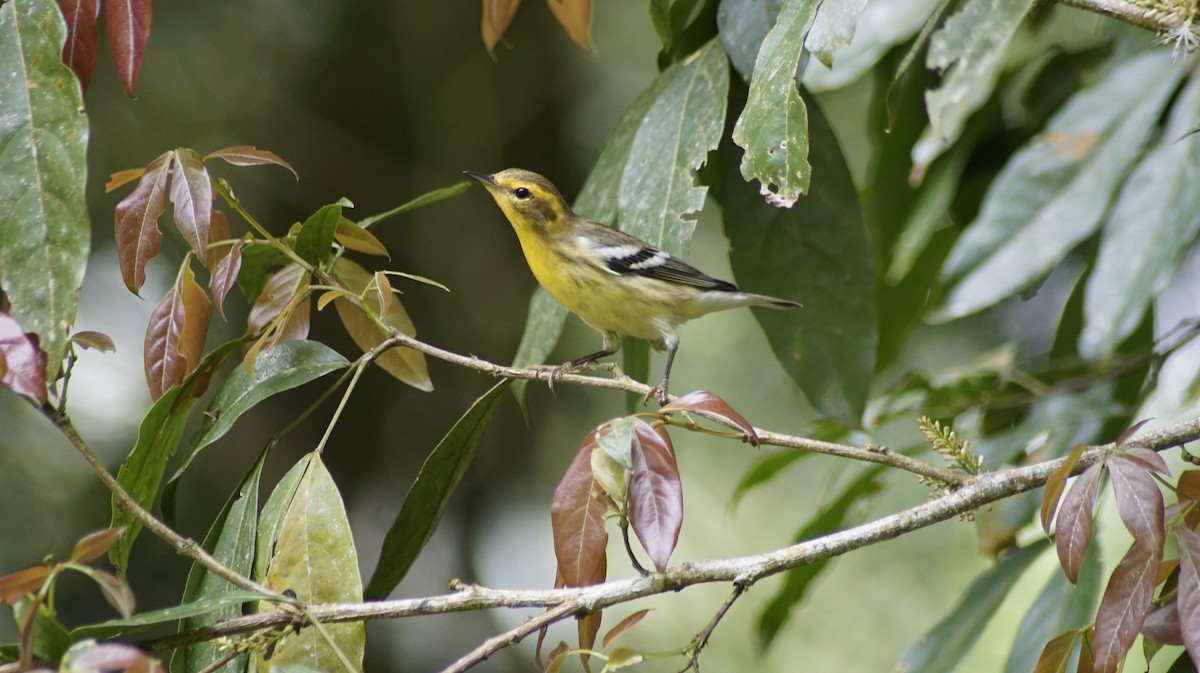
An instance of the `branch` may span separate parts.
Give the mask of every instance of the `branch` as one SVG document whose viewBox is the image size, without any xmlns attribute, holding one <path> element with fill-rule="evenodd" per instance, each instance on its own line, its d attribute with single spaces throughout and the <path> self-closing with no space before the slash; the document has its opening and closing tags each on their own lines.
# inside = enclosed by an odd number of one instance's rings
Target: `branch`
<svg viewBox="0 0 1200 673">
<path fill-rule="evenodd" d="M 1055 460 L 973 476 L 958 490 L 913 507 L 858 526 L 769 552 L 736 558 L 687 562 L 658 573 L 585 587 L 534 590 L 496 589 L 454 582 L 455 593 L 440 596 L 351 604 L 310 605 L 309 614 L 323 623 L 409 617 L 500 608 L 553 608 L 556 616 L 545 620 L 547 624 L 573 614 L 583 614 L 653 595 L 676 592 L 693 585 L 728 581 L 746 587 L 771 575 L 834 557 L 944 521 L 992 503 L 1042 486 L 1065 459 Z M 197 642 L 294 623 L 296 616 L 275 611 L 234 618 L 194 630 L 155 639 L 142 644 L 157 650 L 174 648 Z M 1124 444 L 1128 447 L 1137 446 L 1159 451 L 1200 439 L 1200 417 L 1142 434 Z M 1075 474 L 1103 459 L 1117 447 L 1112 443 L 1085 451 L 1074 469 Z M 528 622 L 502 636 L 518 640 L 530 631 L 521 630 Z"/>
<path fill-rule="evenodd" d="M 1126 0 L 1057 0 L 1061 4 L 1082 9 L 1114 18 L 1125 23 L 1154 31 L 1159 34 L 1192 34 L 1191 19 L 1182 3 L 1177 7 L 1165 7 L 1166 3 L 1160 2 L 1154 7 L 1144 7 Z"/>
</svg>

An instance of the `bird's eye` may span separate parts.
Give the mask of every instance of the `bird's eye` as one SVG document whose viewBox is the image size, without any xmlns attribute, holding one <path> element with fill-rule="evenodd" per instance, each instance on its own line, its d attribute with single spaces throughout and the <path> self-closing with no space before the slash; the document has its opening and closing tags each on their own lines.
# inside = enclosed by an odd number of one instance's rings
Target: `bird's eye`
<svg viewBox="0 0 1200 673">
<path fill-rule="evenodd" d="M 529 189 L 523 187 L 519 187 L 514 190 L 514 194 L 518 199 L 523 200 L 530 198 L 532 195 Z"/>
</svg>

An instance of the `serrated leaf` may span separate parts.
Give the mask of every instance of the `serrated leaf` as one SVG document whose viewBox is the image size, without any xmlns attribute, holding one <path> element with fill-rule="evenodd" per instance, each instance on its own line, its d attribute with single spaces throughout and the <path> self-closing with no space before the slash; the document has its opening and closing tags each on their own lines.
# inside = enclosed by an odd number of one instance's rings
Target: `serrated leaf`
<svg viewBox="0 0 1200 673">
<path fill-rule="evenodd" d="M 304 260 L 315 266 L 323 264 L 329 259 L 336 229 L 342 217 L 342 209 L 340 204 L 333 204 L 324 206 L 306 220 L 303 224 L 298 235 L 295 246 L 296 253 Z"/>
<path fill-rule="evenodd" d="M 3 224 L 0 228 L 0 284 L 11 305 L 4 309 L 28 331 L 37 335 L 41 348 L 48 354 L 46 370 L 51 380 L 56 379 L 65 351 L 69 325 L 74 323 L 90 242 L 90 226 L 85 198 L 88 125 L 78 81 L 60 58 L 66 36 L 58 6 L 49 0 L 0 4 L 0 110 L 4 110 L 0 128 L 0 203 L 4 204 Z"/>
<path fill-rule="evenodd" d="M 86 564 L 104 555 L 120 536 L 124 530 L 117 528 L 109 528 L 86 535 L 74 544 L 69 558 L 73 562 Z"/>
<path fill-rule="evenodd" d="M 631 527 L 657 570 L 664 573 L 677 543 L 684 517 L 683 489 L 670 438 L 662 428 L 656 428 L 639 419 L 635 426 L 635 436 L 631 456 L 632 466 L 628 489 L 629 504 L 628 511 Z"/>
<path fill-rule="evenodd" d="M 971 314 L 1015 293 L 1043 276 L 1081 241 L 1095 232 L 1117 185 L 1139 153 L 1164 104 L 1177 85 L 1181 70 L 1172 69 L 1168 53 L 1151 52 L 1123 62 L 1100 81 L 1076 94 L 1049 122 L 1044 134 L 1016 153 L 990 187 L 978 216 L 958 240 L 943 269 L 943 278 L 953 283 L 933 319 L 947 320 Z"/>
<path fill-rule="evenodd" d="M 867 0 L 823 0 L 805 40 L 805 47 L 822 63 L 828 68 L 833 68 L 836 53 L 853 40 L 857 24 L 867 4 Z"/>
<path fill-rule="evenodd" d="M 1058 511 L 1056 519 L 1056 548 L 1060 563 L 1067 578 L 1073 583 L 1077 583 L 1083 561 L 1092 538 L 1094 512 L 1102 466 L 1098 463 L 1091 466 L 1078 476 L 1065 497 Z"/>
<path fill-rule="evenodd" d="M 490 53 L 502 37 L 512 19 L 521 0 L 483 0 L 482 22 L 481 31 L 485 46 Z"/>
<path fill-rule="evenodd" d="M 1164 520 L 1164 504 L 1162 494 L 1153 478 L 1145 468 L 1123 456 L 1117 455 L 1107 462 L 1118 512 L 1124 524 L 1134 538 L 1136 544 L 1147 546 L 1161 557 L 1165 541 Z"/>
<path fill-rule="evenodd" d="M 650 105 L 632 140 L 617 194 L 619 219 L 622 230 L 678 256 L 684 256 L 696 224 L 696 215 L 703 206 L 708 188 L 697 183 L 694 171 L 705 163 L 708 153 L 718 146 L 723 131 L 728 87 L 728 61 L 715 38 L 686 59 L 672 66 L 660 75 L 663 82 L 656 98 Z"/>
<path fill-rule="evenodd" d="M 735 155 L 728 143 L 721 148 L 723 171 L 714 192 L 722 207 L 725 230 L 730 239 L 732 269 L 741 286 L 752 291 L 803 302 L 807 307 L 792 311 L 754 310 L 754 315 L 766 334 L 779 363 L 820 413 L 856 425 L 865 407 L 873 371 L 877 337 L 873 256 L 854 186 L 837 141 L 818 106 L 810 105 L 811 161 L 820 174 L 822 197 L 802 200 L 788 211 L 768 206 L 737 173 Z"/>
<path fill-rule="evenodd" d="M 40 354 L 38 344 L 12 316 L 0 312 L 0 388 L 5 388 L 19 394 L 31 397 L 44 404 L 47 400 L 47 379 L 46 362 Z"/>
<path fill-rule="evenodd" d="M 290 589 L 299 600 L 308 603 L 362 602 L 363 597 L 354 542 L 340 493 L 318 454 L 311 454 L 307 467 L 297 483 L 278 528 L 278 537 L 267 568 L 266 585 L 279 593 Z M 361 622 L 329 624 L 322 626 L 333 642 L 328 642 L 312 627 L 284 636 L 277 644 L 268 660 L 257 656 L 257 670 L 266 673 L 272 668 L 300 664 L 321 671 L 344 670 L 337 649 L 361 672 L 365 641 L 365 627 Z"/>
<path fill-rule="evenodd" d="M 1184 254 L 1200 229 L 1200 219 L 1194 216 L 1200 209 L 1200 191 L 1193 188 L 1200 179 L 1200 152 L 1196 151 L 1197 138 L 1175 141 L 1200 115 L 1200 78 L 1191 77 L 1173 105 L 1169 120 L 1159 141 L 1123 182 L 1120 193 L 1104 227 L 1094 270 L 1088 277 L 1084 307 L 1084 327 L 1079 338 L 1079 352 L 1090 359 L 1109 358 L 1121 343 L 1134 332 L 1149 305 L 1161 292 L 1180 265 Z"/>
<path fill-rule="evenodd" d="M 1180 558 L 1180 570 L 1177 608 L 1181 633 L 1187 651 L 1194 661 L 1200 658 L 1200 536 L 1188 529 L 1177 529 L 1176 536 Z"/>
<path fill-rule="evenodd" d="M 158 400 L 167 389 L 178 384 L 199 366 L 213 305 L 197 282 L 186 258 L 176 283 L 152 312 L 147 328 L 144 350 L 145 374 L 152 398 Z"/>
<path fill-rule="evenodd" d="M 107 32 L 110 50 L 126 95 L 135 98 L 134 90 L 139 74 L 150 32 L 152 13 L 150 0 L 108 0 L 104 3 Z"/>
<path fill-rule="evenodd" d="M 1055 670 L 1045 668 L 1047 655 L 1060 633 L 1071 632 L 1077 637 L 1080 630 L 1092 621 L 1101 590 L 1102 570 L 1099 549 L 1093 548 L 1086 554 L 1080 573 L 1078 585 L 1072 585 L 1063 574 L 1054 572 L 1040 590 L 1020 623 L 1004 673 L 1026 673 L 1032 670 L 1037 672 Z M 1066 657 L 1070 656 L 1073 637 L 1068 642 Z M 1047 643 L 1040 656 L 1037 647 L 1043 643 Z"/>
<path fill-rule="evenodd" d="M 919 641 L 907 649 L 897 670 L 902 673 L 950 673 L 975 644 L 1012 587 L 1030 565 L 1049 545 L 1048 541 L 1040 540 L 1005 555 L 999 563 L 983 572 L 973 580 L 956 606 Z"/>
<path fill-rule="evenodd" d="M 424 354 L 411 348 L 403 347 L 393 347 L 376 359 L 375 363 L 397 379 L 419 390 L 428 392 L 433 390 Z M 339 297 L 333 301 L 340 318 L 354 342 L 365 352 L 374 348 L 389 337 L 366 314 L 363 309 L 345 298 Z M 372 275 L 356 263 L 341 257 L 334 266 L 333 273 L 346 289 L 364 298 L 366 305 L 376 307 L 380 305 L 377 287 L 372 284 Z M 415 326 L 399 300 L 393 297 L 386 314 L 380 316 L 382 321 L 409 337 L 416 337 Z"/>
<path fill-rule="evenodd" d="M 212 187 L 210 178 L 198 154 L 192 149 L 180 148 L 175 151 L 169 197 L 174 206 L 173 219 L 180 232 L 202 264 L 207 264 L 209 257 L 208 248 L 212 216 Z"/>
<path fill-rule="evenodd" d="M 206 155 L 204 161 L 215 158 L 221 159 L 235 166 L 243 167 L 261 165 L 275 165 L 283 167 L 293 174 L 295 178 L 299 180 L 298 172 L 286 161 L 274 153 L 248 145 L 236 145 L 217 150 Z"/>
<path fill-rule="evenodd" d="M 1113 571 L 1105 590 L 1096 616 L 1093 646 L 1094 668 L 1097 673 L 1115 673 L 1119 671 L 1124 658 L 1132 646 L 1150 609 L 1161 553 L 1142 544 L 1134 543 Z"/>
<path fill-rule="evenodd" d="M 71 631 L 71 637 L 77 640 L 87 638 L 110 638 L 116 635 L 144 630 L 161 624 L 206 614 L 229 605 L 239 605 L 270 597 L 264 594 L 239 590 L 216 594 L 177 606 L 138 614 L 126 619 L 112 620 L 96 624 L 80 626 Z"/>
<path fill-rule="evenodd" d="M 809 150 L 807 110 L 796 86 L 796 70 L 804 49 L 804 42 L 821 0 L 784 0 L 775 24 L 763 39 L 756 59 L 747 102 L 736 123 L 733 133 L 733 141 L 745 150 L 739 169 L 744 180 L 759 180 L 761 193 L 773 206 L 790 207 L 808 190 L 811 168 L 807 160 Z"/>
<path fill-rule="evenodd" d="M 98 33 L 97 22 L 100 6 L 99 0 L 57 0 L 65 21 L 67 33 L 66 41 L 63 47 L 62 59 L 71 69 L 80 81 L 82 89 L 86 91 L 98 57 Z"/>
<path fill-rule="evenodd" d="M 986 101 L 1000 73 L 1006 46 L 1033 5 L 1033 0 L 967 0 L 931 37 L 926 59 L 927 67 L 944 73 L 941 86 L 926 93 L 926 106 L 929 112 L 930 129 L 913 149 L 913 164 L 921 171 L 959 138 L 968 117 Z"/>
<path fill-rule="evenodd" d="M 487 391 L 458 420 L 429 455 L 405 497 L 402 505 L 384 540 L 376 569 L 363 594 L 369 600 L 384 599 L 403 579 L 433 534 L 449 500 L 473 460 L 484 433 L 494 414 L 504 391 L 512 382 L 505 378 Z"/>
<path fill-rule="evenodd" d="M 603 493 L 591 470 L 591 452 L 597 445 L 594 433 L 590 433 L 584 440 L 556 489 L 551 507 L 551 520 L 558 571 L 567 587 L 584 586 L 596 573 L 596 568 L 603 563 L 608 534 L 604 527 L 605 504 L 602 499 Z"/>
<path fill-rule="evenodd" d="M 575 45 L 588 52 L 594 51 L 591 40 L 590 29 L 592 17 L 592 0 L 546 0 L 551 12 Z"/>
<path fill-rule="evenodd" d="M 746 418 L 732 408 L 727 402 L 711 392 L 703 390 L 698 390 L 686 394 L 669 403 L 660 409 L 660 413 L 668 413 L 674 411 L 694 411 L 705 412 L 718 416 L 722 423 L 749 436 L 752 443 L 756 443 L 758 439 L 753 426 Z"/>
<path fill-rule="evenodd" d="M 1040 521 L 1045 532 L 1049 534 L 1051 525 L 1067 480 L 1086 448 L 1086 444 L 1077 444 L 1068 454 L 1060 466 L 1053 471 L 1045 485 L 1040 510 Z"/>
<path fill-rule="evenodd" d="M 794 609 L 801 601 L 811 585 L 827 566 L 829 558 L 787 571 L 784 583 L 759 614 L 756 628 L 757 644 L 760 652 L 765 652 L 769 648 Z M 883 467 L 877 466 L 869 469 L 843 489 L 832 502 L 822 508 L 820 512 L 803 526 L 793 538 L 797 543 L 841 530 L 847 522 L 855 506 L 879 492 L 883 486 L 879 479 Z"/>
<path fill-rule="evenodd" d="M 347 249 L 366 254 L 381 256 L 389 256 L 386 248 L 379 239 L 365 229 L 349 219 L 343 217 L 338 220 L 335 230 L 334 237 L 336 241 Z"/>
<path fill-rule="evenodd" d="M 159 156 L 147 167 L 134 190 L 115 207 L 115 230 L 118 255 L 123 280 L 130 291 L 137 295 L 145 281 L 145 267 L 158 253 L 161 248 L 163 238 L 158 226 L 157 221 L 166 208 L 168 180 L 174 151 Z"/>
</svg>

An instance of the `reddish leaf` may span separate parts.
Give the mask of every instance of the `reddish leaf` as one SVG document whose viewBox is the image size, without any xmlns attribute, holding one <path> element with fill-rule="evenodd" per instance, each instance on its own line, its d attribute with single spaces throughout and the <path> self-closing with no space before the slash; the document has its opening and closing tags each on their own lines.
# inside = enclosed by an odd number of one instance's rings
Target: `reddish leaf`
<svg viewBox="0 0 1200 673">
<path fill-rule="evenodd" d="M 698 390 L 686 394 L 661 408 L 659 413 L 669 413 L 675 411 L 692 411 L 705 412 L 717 416 L 720 422 L 749 436 L 753 444 L 757 445 L 758 439 L 752 424 L 723 400 L 711 392 Z"/>
<path fill-rule="evenodd" d="M 202 264 L 207 264 L 209 258 L 208 245 L 210 238 L 212 211 L 212 190 L 211 181 L 206 169 L 195 151 L 187 148 L 179 148 L 175 153 L 173 173 L 170 189 L 170 199 L 174 206 L 173 218 L 177 227 Z"/>
<path fill-rule="evenodd" d="M 122 671 L 137 670 L 146 671 L 155 665 L 145 652 L 133 646 L 119 643 L 103 643 L 90 648 L 70 660 L 70 670 L 79 671 Z"/>
<path fill-rule="evenodd" d="M 106 353 L 115 352 L 115 344 L 112 339 L 106 334 L 96 331 L 92 331 L 84 330 L 71 335 L 70 340 L 74 343 L 85 349 L 91 349 Z"/>
<path fill-rule="evenodd" d="M 1176 492 L 1178 499 L 1177 504 L 1171 506 L 1166 515 L 1168 519 L 1176 516 L 1182 508 L 1188 508 L 1188 512 L 1185 517 L 1185 523 L 1186 527 L 1193 530 L 1200 525 L 1200 506 L 1195 502 L 1200 499 L 1200 470 L 1189 470 L 1181 473 L 1176 486 Z"/>
<path fill-rule="evenodd" d="M 131 588 L 124 580 L 110 573 L 99 570 L 92 570 L 89 575 L 98 585 L 108 603 L 125 618 L 129 618 L 135 610 L 136 602 Z"/>
<path fill-rule="evenodd" d="M 510 23 L 521 0 L 483 0 L 482 35 L 486 47 L 490 53 L 500 39 Z"/>
<path fill-rule="evenodd" d="M 597 610 L 577 619 L 577 628 L 580 650 L 590 650 L 594 648 L 597 636 L 601 628 L 602 614 L 601 610 Z M 600 563 L 596 567 L 595 572 L 586 584 L 594 585 L 603 583 L 606 577 L 607 564 L 606 553 L 602 550 Z M 585 652 L 580 652 L 580 659 L 584 670 L 589 673 L 591 669 L 589 663 L 590 655 Z"/>
<path fill-rule="evenodd" d="M 1138 464 L 1147 470 L 1165 475 L 1170 476 L 1170 470 L 1164 458 L 1158 452 L 1142 447 L 1133 447 L 1124 450 L 1120 457 Z"/>
<path fill-rule="evenodd" d="M 1180 628 L 1179 615 L 1176 602 L 1173 601 L 1153 610 L 1148 614 L 1140 632 L 1145 637 L 1160 643 L 1170 645 L 1184 645 Z"/>
<path fill-rule="evenodd" d="M 0 380 L 2 380 L 7 373 L 7 363 L 2 350 L 0 350 Z"/>
<path fill-rule="evenodd" d="M 241 268 L 242 258 L 242 249 L 246 243 L 246 239 L 240 239 L 226 249 L 213 269 L 210 279 L 210 288 L 213 300 L 222 318 L 226 318 L 223 309 L 223 301 L 234 286 Z"/>
<path fill-rule="evenodd" d="M 635 426 L 635 439 L 632 452 L 632 468 L 628 488 L 630 524 L 658 572 L 664 572 L 677 542 L 683 520 L 683 495 L 680 477 L 669 438 L 664 432 L 639 419 Z"/>
<path fill-rule="evenodd" d="M 146 334 L 144 354 L 146 375 L 152 398 L 156 400 L 168 389 L 178 384 L 199 364 L 213 306 L 196 281 L 189 264 L 185 263 L 174 286 L 152 312 Z"/>
<path fill-rule="evenodd" d="M 1178 590 L 1178 618 L 1183 642 L 1193 661 L 1200 660 L 1200 536 L 1190 530 L 1179 529 L 1176 536 L 1180 558 L 1180 570 Z"/>
<path fill-rule="evenodd" d="M 569 647 L 565 641 L 561 641 L 549 654 L 548 662 L 545 668 L 543 669 L 544 673 L 556 673 L 561 670 L 566 660 L 569 653 Z"/>
<path fill-rule="evenodd" d="M 604 526 L 605 505 L 599 483 L 594 479 L 591 469 L 591 452 L 596 446 L 594 431 L 586 437 L 555 491 L 551 509 L 551 521 L 558 568 L 566 587 L 583 586 L 597 574 L 597 568 L 604 563 L 608 534 Z"/>
<path fill-rule="evenodd" d="M 3 366 L 0 372 L 0 386 L 19 394 L 31 397 L 44 404 L 47 400 L 46 364 L 35 337 L 25 332 L 19 323 L 8 314 L 0 313 L 0 355 L 3 359 Z"/>
<path fill-rule="evenodd" d="M 86 92 L 98 57 L 98 35 L 97 22 L 100 6 L 99 0 L 57 0 L 66 23 L 67 35 L 62 54 L 62 59 L 72 70 L 80 81 L 82 89 Z"/>
<path fill-rule="evenodd" d="M 175 152 L 167 152 L 155 159 L 147 168 L 134 190 L 117 205 L 115 220 L 116 241 L 122 275 L 126 286 L 137 295 L 145 281 L 145 268 L 149 261 L 159 253 L 163 238 L 156 221 L 165 210 L 167 179 Z"/>
<path fill-rule="evenodd" d="M 238 145 L 220 149 L 210 153 L 204 157 L 204 161 L 214 158 L 218 158 L 238 167 L 272 164 L 283 167 L 291 172 L 298 181 L 298 172 L 289 163 L 270 151 L 262 150 L 250 145 Z"/>
<path fill-rule="evenodd" d="M 117 527 L 94 532 L 79 540 L 74 546 L 70 556 L 71 562 L 88 563 L 105 554 L 108 550 L 118 539 L 125 529 L 121 527 Z"/>
<path fill-rule="evenodd" d="M 632 613 L 607 632 L 602 641 L 602 648 L 606 649 L 621 635 L 644 618 L 649 613 L 650 609 L 643 609 Z"/>
<path fill-rule="evenodd" d="M 10 605 L 15 605 L 27 594 L 37 592 L 51 573 L 51 568 L 45 565 L 37 565 L 0 577 L 0 600 Z"/>
<path fill-rule="evenodd" d="M 298 264 L 290 264 L 275 272 L 268 280 L 255 302 L 247 319 L 247 334 L 257 333 L 272 322 L 295 303 L 296 298 L 304 291 L 309 279 L 306 270 Z M 278 341 L 298 340 L 307 337 L 307 322 L 286 331 L 286 335 L 280 337 Z M 302 335 L 296 327 L 305 326 Z"/>
<path fill-rule="evenodd" d="M 1096 618 L 1093 648 L 1094 652 L 1094 670 L 1098 673 L 1116 673 L 1138 635 L 1150 608 L 1160 559 L 1155 551 L 1135 542 L 1112 573 L 1100 603 Z"/>
<path fill-rule="evenodd" d="M 1162 494 L 1154 480 L 1141 464 L 1122 456 L 1115 456 L 1108 464 L 1118 512 L 1126 527 L 1133 536 L 1136 543 L 1148 546 L 1161 557 L 1165 540 L 1164 521 L 1164 504 Z"/>
<path fill-rule="evenodd" d="M 1156 577 L 1156 585 L 1161 585 L 1173 577 L 1174 575 L 1177 579 L 1180 561 L 1177 557 L 1176 559 L 1168 559 L 1161 564 Z"/>
<path fill-rule="evenodd" d="M 1045 532 L 1049 534 L 1051 525 L 1067 480 L 1085 449 L 1087 445 L 1079 444 L 1072 449 L 1059 467 L 1055 469 L 1047 481 L 1044 489 L 1040 512 L 1040 521 Z"/>
<path fill-rule="evenodd" d="M 374 362 L 397 379 L 413 387 L 426 392 L 433 390 L 424 354 L 411 348 L 399 347 L 388 350 Z M 334 303 L 340 318 L 347 331 L 355 342 L 364 352 L 372 349 L 389 337 L 364 312 L 362 308 L 345 298 L 337 298 Z M 373 309 L 381 304 L 378 291 L 372 280 L 372 275 L 359 265 L 345 258 L 340 258 L 332 271 L 343 286 L 356 295 L 364 297 L 364 304 Z M 393 297 L 388 306 L 388 312 L 381 316 L 384 322 L 406 335 L 415 337 L 415 326 L 399 300 Z"/>
<path fill-rule="evenodd" d="M 551 624 L 545 623 L 539 629 L 535 647 L 535 656 L 534 661 L 536 666 L 540 669 L 545 670 L 549 670 L 549 666 L 543 667 L 541 653 L 544 642 Z M 561 573 L 556 572 L 554 587 L 556 589 L 563 588 L 564 582 Z M 554 658 L 554 653 L 559 651 L 560 647 L 565 651 L 567 647 L 564 641 L 560 641 L 560 645 L 555 647 L 551 654 L 551 664 Z"/>
<path fill-rule="evenodd" d="M 1080 654 L 1076 671 L 1079 673 L 1094 673 L 1094 626 L 1085 628 L 1083 635 L 1081 643 Z"/>
<path fill-rule="evenodd" d="M 136 168 L 134 169 L 128 169 L 112 173 L 109 180 L 105 186 L 105 193 L 109 193 L 135 179 L 138 179 L 146 173 L 146 168 Z"/>
<path fill-rule="evenodd" d="M 1115 447 L 1119 449 L 1130 439 L 1131 439 L 1138 430 L 1148 422 L 1154 419 L 1150 418 L 1139 421 L 1122 432 L 1116 440 L 1115 443 Z"/>
<path fill-rule="evenodd" d="M 1081 565 L 1092 536 L 1094 511 L 1102 465 L 1098 463 L 1090 467 L 1077 477 L 1074 483 L 1068 491 L 1056 518 L 1056 549 L 1065 574 L 1072 583 L 1077 582 Z"/>
<path fill-rule="evenodd" d="M 582 49 L 589 52 L 594 51 L 590 35 L 590 28 L 592 17 L 592 0 L 547 0 L 550 10 L 573 42 Z"/>
<path fill-rule="evenodd" d="M 1035 667 L 1033 673 L 1063 673 L 1069 661 L 1074 643 L 1079 634 L 1078 630 L 1073 629 L 1050 640 L 1043 649 Z"/>
<path fill-rule="evenodd" d="M 151 0 L 108 0 L 105 4 L 105 17 L 110 49 L 125 92 L 130 98 L 134 98 L 134 90 L 140 71 L 151 27 Z"/>
<path fill-rule="evenodd" d="M 227 255 L 235 241 L 231 241 L 232 235 L 228 219 L 223 212 L 213 209 L 210 215 L 210 223 L 208 241 L 208 247 L 203 263 L 205 267 L 211 271 L 215 269 L 221 260 Z"/>
</svg>

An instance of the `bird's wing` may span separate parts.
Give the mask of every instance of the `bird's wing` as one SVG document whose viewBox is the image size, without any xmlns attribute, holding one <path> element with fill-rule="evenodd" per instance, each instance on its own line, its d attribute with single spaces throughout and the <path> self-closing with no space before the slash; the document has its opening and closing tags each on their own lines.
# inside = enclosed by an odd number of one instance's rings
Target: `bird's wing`
<svg viewBox="0 0 1200 673">
<path fill-rule="evenodd" d="M 649 245 L 633 236 L 598 223 L 588 223 L 596 225 L 583 234 L 602 261 L 606 269 L 613 274 L 631 274 L 707 290 L 735 292 L 739 289 L 732 283 L 711 277 L 684 261 L 662 250 Z"/>
</svg>

